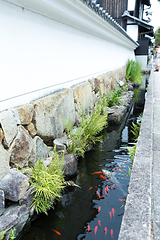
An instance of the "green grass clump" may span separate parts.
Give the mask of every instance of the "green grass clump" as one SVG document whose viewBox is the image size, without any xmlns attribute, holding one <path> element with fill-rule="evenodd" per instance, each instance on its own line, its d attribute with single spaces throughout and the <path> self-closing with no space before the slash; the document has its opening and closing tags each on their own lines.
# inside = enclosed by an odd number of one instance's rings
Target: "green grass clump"
<svg viewBox="0 0 160 240">
<path fill-rule="evenodd" d="M 85 151 L 87 151 L 91 147 L 94 142 L 100 141 L 101 137 L 97 135 L 107 126 L 107 114 L 103 115 L 101 114 L 101 110 L 102 109 L 98 108 L 95 110 L 91 109 L 91 113 L 89 114 L 85 114 L 81 112 L 79 115 L 80 117 L 80 123 L 76 129 L 73 128 L 73 124 L 70 119 L 68 122 L 63 119 L 63 123 L 65 127 L 65 131 L 68 137 L 70 143 L 68 149 L 68 151 L 73 153 L 77 156 L 84 156 Z"/>
<path fill-rule="evenodd" d="M 135 82 L 139 84 L 140 85 L 141 85 L 143 80 L 142 77 L 142 67 L 140 63 L 135 61 L 131 60 L 128 59 L 127 63 L 126 64 L 126 78 L 127 82 L 129 79 L 131 82 Z"/>
<path fill-rule="evenodd" d="M 54 208 L 53 205 L 53 201 L 56 199 L 61 197 L 61 192 L 62 190 L 65 186 L 64 182 L 63 167 L 63 154 L 61 157 L 57 154 L 59 153 L 54 153 L 50 164 L 48 167 L 43 164 L 43 158 L 42 160 L 38 160 L 35 165 L 32 169 L 32 171 L 30 175 L 31 179 L 30 182 L 32 191 L 35 195 L 33 199 L 33 204 L 31 205 L 35 205 L 35 211 L 38 213 L 44 212 L 46 215 L 49 208 Z"/>
<path fill-rule="evenodd" d="M 116 88 L 114 89 L 116 90 L 111 91 L 107 94 L 102 95 L 100 92 L 100 99 L 99 97 L 100 103 L 101 105 L 105 107 L 110 107 L 118 105 L 120 105 L 124 102 L 121 99 L 122 92 L 122 88 L 118 87 Z"/>
</svg>

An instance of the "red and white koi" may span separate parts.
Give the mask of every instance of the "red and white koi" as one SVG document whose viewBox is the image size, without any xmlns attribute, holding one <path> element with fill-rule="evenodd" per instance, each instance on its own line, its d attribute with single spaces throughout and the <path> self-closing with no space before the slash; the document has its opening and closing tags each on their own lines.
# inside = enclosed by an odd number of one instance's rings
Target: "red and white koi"
<svg viewBox="0 0 160 240">
<path fill-rule="evenodd" d="M 117 167 L 118 168 L 114 168 L 111 170 L 117 170 L 121 172 L 123 171 L 121 169 Z"/>
</svg>

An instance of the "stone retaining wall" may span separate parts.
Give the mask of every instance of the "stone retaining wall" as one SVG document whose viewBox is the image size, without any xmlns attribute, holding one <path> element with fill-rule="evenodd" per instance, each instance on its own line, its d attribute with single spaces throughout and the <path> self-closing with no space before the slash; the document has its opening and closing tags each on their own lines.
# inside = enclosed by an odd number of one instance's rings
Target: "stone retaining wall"
<svg viewBox="0 0 160 240">
<path fill-rule="evenodd" d="M 47 159 L 50 155 L 50 148 L 53 147 L 53 141 L 57 138 L 63 137 L 64 127 L 62 122 L 62 118 L 67 119 L 71 119 L 74 124 L 78 121 L 78 109 L 82 109 L 88 111 L 98 103 L 99 90 L 100 88 L 102 94 L 108 92 L 121 83 L 125 81 L 125 67 L 114 71 L 106 73 L 102 75 L 66 89 L 56 92 L 51 95 L 42 98 L 25 105 L 19 106 L 15 108 L 0 112 L 0 195 L 0 231 L 15 227 L 16 229 L 16 236 L 20 230 L 21 231 L 29 216 L 33 213 L 30 208 L 31 195 L 28 189 L 29 185 L 27 176 L 16 170 L 15 167 L 22 168 L 34 165 L 37 160 L 42 158 Z M 67 164 L 71 164 L 73 168 L 73 171 L 76 171 L 76 166 L 72 161 L 73 155 L 65 160 L 65 170 L 70 176 L 70 170 Z M 5 198 L 15 202 L 14 206 L 5 209 Z"/>
</svg>

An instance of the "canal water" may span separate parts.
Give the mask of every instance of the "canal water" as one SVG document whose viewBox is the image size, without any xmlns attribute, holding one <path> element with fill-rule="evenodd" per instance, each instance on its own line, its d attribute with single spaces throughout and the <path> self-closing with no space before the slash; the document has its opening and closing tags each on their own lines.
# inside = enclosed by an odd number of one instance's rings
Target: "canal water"
<svg viewBox="0 0 160 240">
<path fill-rule="evenodd" d="M 84 158 L 79 161 L 77 174 L 73 179 L 81 188 L 69 187 L 59 202 L 56 202 L 55 209 L 48 212 L 48 216 L 43 214 L 29 224 L 23 235 L 18 239 L 23 240 L 74 240 L 91 240 L 95 239 L 100 240 L 106 239 L 110 240 L 118 238 L 121 223 L 124 212 L 124 206 L 129 182 L 129 178 L 128 174 L 131 167 L 131 161 L 126 148 L 128 146 L 130 147 L 134 145 L 133 136 L 130 130 L 131 123 L 136 121 L 139 113 L 135 114 L 132 109 L 131 113 L 128 118 L 118 127 L 109 127 L 105 130 L 103 132 L 102 142 L 97 144 L 94 149 L 86 153 Z M 110 178 L 103 179 L 104 174 L 94 172 L 101 172 L 102 170 L 106 170 L 110 172 Z"/>
</svg>

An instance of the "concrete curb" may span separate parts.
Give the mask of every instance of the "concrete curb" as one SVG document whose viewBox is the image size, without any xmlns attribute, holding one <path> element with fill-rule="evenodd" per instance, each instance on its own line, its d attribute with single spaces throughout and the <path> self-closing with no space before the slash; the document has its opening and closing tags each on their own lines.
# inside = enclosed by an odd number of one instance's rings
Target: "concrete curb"
<svg viewBox="0 0 160 240">
<path fill-rule="evenodd" d="M 137 144 L 136 152 L 133 165 L 132 170 L 128 192 L 127 200 L 126 201 L 125 210 L 118 239 L 119 240 L 148 240 L 152 239 L 151 236 L 151 201 L 152 185 L 151 187 L 152 179 L 152 162 L 153 156 L 152 152 L 153 146 L 152 148 L 153 138 L 153 93 L 152 89 L 153 81 L 153 73 L 151 73 L 149 83 L 145 104 L 142 121 L 140 132 Z"/>
</svg>

